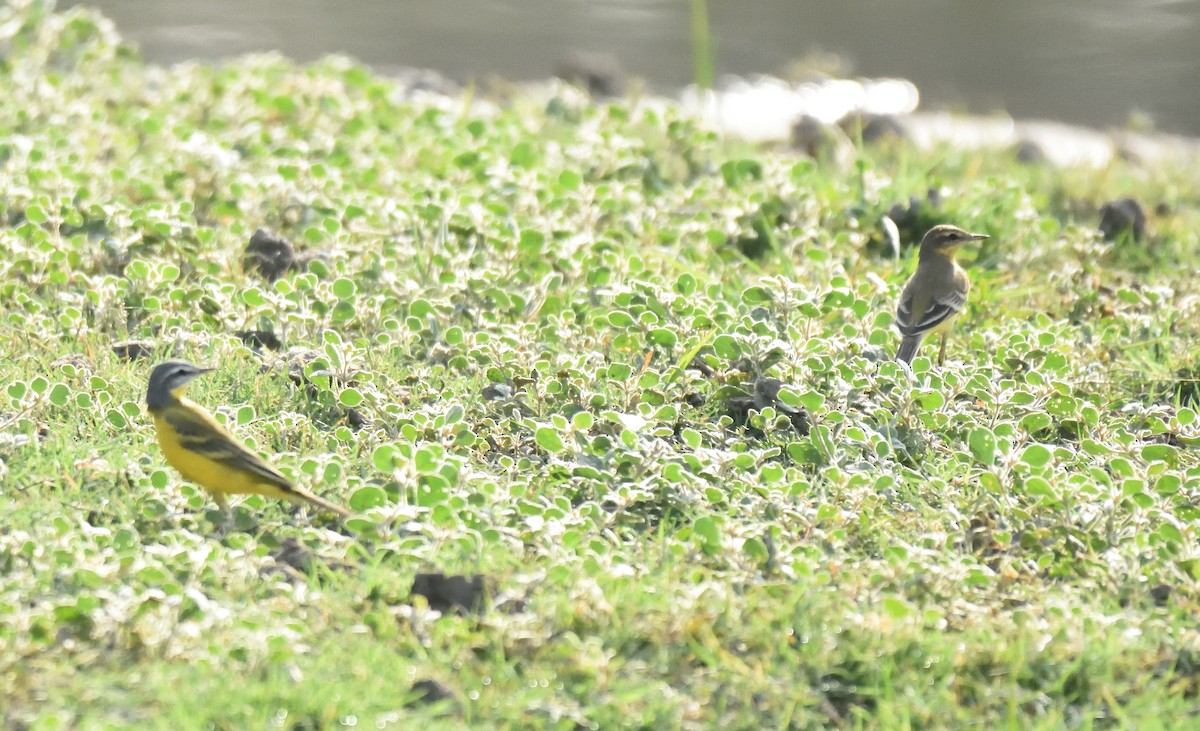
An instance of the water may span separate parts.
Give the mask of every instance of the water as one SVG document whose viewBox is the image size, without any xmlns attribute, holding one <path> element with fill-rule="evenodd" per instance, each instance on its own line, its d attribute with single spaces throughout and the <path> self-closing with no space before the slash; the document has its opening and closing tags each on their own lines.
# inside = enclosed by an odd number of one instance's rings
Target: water
<svg viewBox="0 0 1200 731">
<path fill-rule="evenodd" d="M 708 0 L 719 74 L 775 73 L 817 49 L 847 59 L 855 75 L 908 77 L 922 90 L 924 107 L 952 107 L 980 113 L 1005 110 L 1018 117 L 1039 117 L 1100 126 L 1125 124 L 1133 114 L 1148 115 L 1159 129 L 1200 136 L 1200 0 Z M 670 91 L 692 81 L 688 0 L 204 0 L 95 0 L 95 4 L 153 61 L 167 63 L 188 59 L 217 59 L 257 50 L 278 50 L 300 61 L 339 51 L 386 71 L 406 66 L 433 68 L 460 82 L 494 75 L 514 79 L 544 78 L 575 51 L 611 53 L 631 76 L 644 78 L 655 90 Z"/>
</svg>

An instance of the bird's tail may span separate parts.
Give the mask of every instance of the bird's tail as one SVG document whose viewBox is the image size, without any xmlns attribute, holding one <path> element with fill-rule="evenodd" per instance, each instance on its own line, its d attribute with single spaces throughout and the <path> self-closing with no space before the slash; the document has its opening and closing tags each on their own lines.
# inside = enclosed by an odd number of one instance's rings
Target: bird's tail
<svg viewBox="0 0 1200 731">
<path fill-rule="evenodd" d="M 923 339 L 922 335 L 916 335 L 912 336 L 904 336 L 894 359 L 910 364 L 915 356 Z"/>
<path fill-rule="evenodd" d="M 298 502 L 306 502 L 345 518 L 351 517 L 355 514 L 348 509 L 328 501 L 304 490 L 298 487 L 295 487 L 286 493 L 291 500 Z"/>
</svg>

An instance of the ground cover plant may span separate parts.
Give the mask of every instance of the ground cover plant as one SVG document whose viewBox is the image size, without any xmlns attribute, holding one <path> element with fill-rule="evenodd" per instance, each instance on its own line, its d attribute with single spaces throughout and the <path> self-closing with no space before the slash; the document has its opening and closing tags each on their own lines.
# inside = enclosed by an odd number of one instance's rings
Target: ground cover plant
<svg viewBox="0 0 1200 731">
<path fill-rule="evenodd" d="M 31 6 L 3 9 L 4 94 L 0 95 L 0 365 L 0 716 L 9 728 L 713 728 L 1192 727 L 1200 707 L 1197 362 L 1200 173 L 1183 164 L 1152 169 L 1122 160 L 1101 171 L 1021 164 L 1009 151 L 919 153 L 900 140 L 860 148 L 852 166 L 726 140 L 670 105 L 631 101 L 596 104 L 576 95 L 421 97 L 345 58 L 301 66 L 273 56 L 162 68 L 145 65 L 96 14 Z M 269 499 L 243 499 L 224 538 L 210 500 L 164 464 L 141 404 L 150 367 L 171 356 L 218 367 L 190 393 L 298 482 L 361 513 L 345 523 Z M 940 369 L 928 344 L 909 371 L 894 362 L 893 306 L 914 250 L 891 251 L 881 217 L 899 203 L 906 246 L 929 217 L 993 236 L 964 257 L 975 288 Z M 1155 212 L 1144 238 L 1098 236 L 1100 204 L 1132 195 Z"/>
</svg>

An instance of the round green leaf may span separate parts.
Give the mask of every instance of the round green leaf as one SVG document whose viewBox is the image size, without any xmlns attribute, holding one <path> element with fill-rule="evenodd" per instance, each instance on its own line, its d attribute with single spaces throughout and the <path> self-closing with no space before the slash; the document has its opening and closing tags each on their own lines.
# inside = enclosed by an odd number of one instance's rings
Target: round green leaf
<svg viewBox="0 0 1200 731">
<path fill-rule="evenodd" d="M 357 288 L 353 280 L 344 277 L 336 279 L 332 286 L 333 293 L 339 298 L 344 300 L 354 298 Z"/>
<path fill-rule="evenodd" d="M 1026 448 L 1021 455 L 1021 461 L 1027 465 L 1034 468 L 1040 469 L 1046 466 L 1052 458 L 1052 454 L 1048 448 L 1039 444 L 1033 444 Z"/>
<path fill-rule="evenodd" d="M 970 450 L 977 461 L 986 466 L 992 466 L 995 462 L 997 443 L 995 435 L 988 429 L 980 427 L 971 430 L 968 439 Z"/>
<path fill-rule="evenodd" d="M 339 402 L 344 406 L 354 408 L 360 405 L 364 399 L 360 391 L 352 387 L 348 387 L 343 389 L 339 395 Z"/>
<path fill-rule="evenodd" d="M 945 403 L 945 399 L 941 392 L 936 390 L 927 390 L 920 394 L 917 399 L 921 406 L 927 410 L 934 411 L 942 407 Z"/>
<path fill-rule="evenodd" d="M 387 444 L 376 447 L 372 454 L 372 461 L 375 467 L 380 471 L 386 473 L 390 473 L 394 470 L 395 450 L 393 445 Z"/>
<path fill-rule="evenodd" d="M 723 359 L 732 361 L 738 358 L 741 354 L 741 349 L 737 342 L 732 336 L 726 335 L 720 335 L 715 338 L 713 342 L 713 348 L 715 353 Z"/>
<path fill-rule="evenodd" d="M 554 453 L 560 453 L 566 448 L 557 431 L 551 427 L 544 426 L 537 429 L 535 435 L 535 439 L 539 446 L 549 452 Z"/>
<path fill-rule="evenodd" d="M 352 510 L 359 512 L 363 512 L 372 508 L 386 505 L 388 501 L 386 492 L 382 488 L 372 485 L 362 487 L 356 490 L 350 498 L 349 505 Z"/>
</svg>

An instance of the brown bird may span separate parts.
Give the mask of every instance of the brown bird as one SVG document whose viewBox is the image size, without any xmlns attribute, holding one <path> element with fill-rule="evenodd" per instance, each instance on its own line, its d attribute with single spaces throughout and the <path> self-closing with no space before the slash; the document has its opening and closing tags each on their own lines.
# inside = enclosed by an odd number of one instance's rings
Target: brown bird
<svg viewBox="0 0 1200 731">
<path fill-rule="evenodd" d="M 911 364 L 923 339 L 931 333 L 941 333 L 941 340 L 938 365 L 944 364 L 947 337 L 954 320 L 966 302 L 970 289 L 970 282 L 965 271 L 954 260 L 959 248 L 969 242 L 986 239 L 987 235 L 967 232 L 952 225 L 943 224 L 931 228 L 925 235 L 920 246 L 917 269 L 906 284 L 901 294 L 896 313 L 896 326 L 903 337 L 895 359 Z"/>
</svg>

